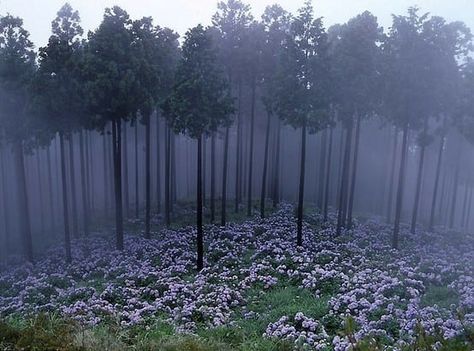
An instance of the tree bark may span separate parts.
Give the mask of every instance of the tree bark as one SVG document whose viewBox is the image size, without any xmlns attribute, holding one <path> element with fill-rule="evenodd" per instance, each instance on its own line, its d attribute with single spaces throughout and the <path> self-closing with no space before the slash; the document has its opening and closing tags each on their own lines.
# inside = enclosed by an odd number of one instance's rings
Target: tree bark
<svg viewBox="0 0 474 351">
<path fill-rule="evenodd" d="M 327 143 L 327 131 L 325 128 L 322 132 L 321 139 L 320 160 L 318 180 L 318 202 L 317 202 L 320 212 L 323 212 L 324 200 L 324 189 L 326 161 Z"/>
<path fill-rule="evenodd" d="M 44 225 L 45 220 L 44 203 L 43 184 L 41 170 L 40 150 L 39 147 L 36 151 L 37 169 L 39 194 L 40 214 L 40 225 L 41 237 L 44 237 L 45 231 L 45 223 Z"/>
<path fill-rule="evenodd" d="M 276 146 L 275 144 L 276 152 L 276 157 L 274 167 L 274 179 L 273 202 L 273 206 L 275 209 L 278 205 L 280 201 L 280 153 L 281 149 L 280 145 L 281 141 L 281 128 L 280 121 L 278 118 L 277 123 L 277 127 Z"/>
<path fill-rule="evenodd" d="M 151 116 L 146 116 L 145 125 L 145 190 L 145 238 L 150 240 L 151 236 L 150 230 L 151 228 L 151 157 L 150 153 L 151 149 Z"/>
<path fill-rule="evenodd" d="M 260 214 L 261 218 L 265 218 L 265 210 L 266 188 L 267 175 L 268 163 L 269 142 L 270 136 L 271 118 L 271 114 L 268 110 L 267 113 L 267 122 L 265 140 L 264 160 L 263 169 L 262 182 L 260 202 Z"/>
<path fill-rule="evenodd" d="M 467 230 L 469 229 L 471 210 L 473 190 L 473 186 L 469 186 L 469 197 L 468 202 L 467 211 L 465 219 L 463 226 L 464 226 L 465 230 Z"/>
<path fill-rule="evenodd" d="M 337 223 L 336 234 L 338 237 L 341 233 L 342 227 L 343 227 L 346 215 L 347 203 L 347 195 L 348 181 L 350 165 L 350 158 L 352 138 L 353 126 L 352 119 L 348 127 L 347 126 L 346 138 L 343 161 L 341 179 L 341 183 L 339 189 L 338 219 Z"/>
<path fill-rule="evenodd" d="M 401 214 L 403 201 L 403 197 L 405 178 L 406 159 L 407 153 L 408 131 L 408 124 L 405 124 L 403 131 L 402 151 L 400 167 L 399 172 L 398 187 L 397 191 L 396 208 L 394 224 L 394 228 L 392 241 L 392 245 L 394 249 L 398 249 L 399 245 L 399 235 Z"/>
<path fill-rule="evenodd" d="M 468 183 L 467 179 L 465 184 L 464 191 L 463 203 L 462 210 L 462 215 L 461 219 L 460 228 L 464 228 L 465 219 L 466 215 L 468 198 L 468 194 L 469 192 L 468 187 Z"/>
<path fill-rule="evenodd" d="M 297 225 L 297 245 L 302 247 L 303 241 L 302 233 L 303 221 L 303 212 L 304 192 L 305 172 L 306 150 L 306 123 L 304 123 L 301 132 L 301 150 L 300 169 L 299 192 L 298 202 Z"/>
<path fill-rule="evenodd" d="M 135 166 L 135 216 L 138 220 L 139 216 L 139 205 L 140 207 L 139 200 L 139 172 L 138 151 L 138 121 L 136 121 L 134 131 L 135 134 L 134 137 Z"/>
<path fill-rule="evenodd" d="M 125 215 L 127 219 L 130 215 L 129 192 L 128 164 L 128 148 L 127 123 L 124 123 L 123 128 L 123 180 L 124 178 L 123 184 Z"/>
<path fill-rule="evenodd" d="M 165 162 L 165 214 L 166 224 L 168 228 L 171 224 L 171 210 L 170 177 L 170 157 L 171 131 L 168 125 L 166 132 L 166 139 Z"/>
<path fill-rule="evenodd" d="M 104 128 L 102 141 L 103 143 L 103 150 L 104 158 L 103 162 L 104 168 L 103 172 L 104 172 L 104 209 L 105 216 L 108 217 L 109 215 L 109 201 L 108 203 L 109 197 L 109 183 L 108 183 L 110 178 L 108 172 L 108 161 L 109 157 L 107 145 L 107 133 L 105 128 Z"/>
<path fill-rule="evenodd" d="M 357 116 L 355 141 L 354 150 L 353 162 L 351 179 L 351 183 L 349 199 L 348 208 L 347 220 L 347 224 L 348 228 L 352 228 L 353 224 L 353 209 L 355 193 L 356 181 L 357 172 L 358 158 L 360 139 L 360 133 L 361 117 L 359 113 Z"/>
<path fill-rule="evenodd" d="M 210 188 L 211 186 L 210 203 L 211 217 L 210 219 L 212 224 L 215 220 L 215 133 L 213 133 L 211 139 L 211 180 Z"/>
<path fill-rule="evenodd" d="M 411 228 L 411 233 L 415 235 L 417 219 L 419 204 L 420 195 L 421 191 L 421 186 L 423 174 L 424 159 L 425 153 L 425 147 L 424 142 L 421 146 L 420 151 L 420 155 L 418 172 L 417 176 L 415 196 L 413 211 L 412 215 Z"/>
<path fill-rule="evenodd" d="M 437 162 L 435 180 L 431 208 L 429 226 L 429 230 L 432 231 L 433 229 L 434 223 L 435 211 L 437 199 L 439 184 L 440 175 L 441 169 L 442 157 L 445 139 L 442 135 L 440 142 L 440 146 L 438 154 L 438 158 Z"/>
<path fill-rule="evenodd" d="M 331 163 L 332 152 L 333 134 L 333 129 L 334 128 L 330 127 L 329 138 L 329 143 L 327 159 L 326 174 L 325 194 L 324 199 L 324 221 L 328 221 L 328 211 L 329 199 L 330 185 Z"/>
<path fill-rule="evenodd" d="M 202 136 L 199 136 L 197 144 L 197 207 L 197 270 L 200 271 L 202 270 L 204 265 L 203 262 L 204 249 L 203 238 L 203 205 L 202 182 Z"/>
<path fill-rule="evenodd" d="M 122 176 L 121 172 L 122 168 L 121 162 L 122 152 L 121 135 L 122 137 L 121 128 L 121 120 L 114 120 L 112 124 L 113 128 L 112 130 L 113 146 L 114 168 L 114 178 L 115 200 L 115 210 L 116 232 L 116 246 L 117 250 L 124 250 L 123 224 L 123 211 L 122 188 Z"/>
<path fill-rule="evenodd" d="M 239 211 L 239 205 L 241 201 L 242 181 L 242 115 L 241 111 L 242 89 L 242 84 L 239 79 L 238 86 L 238 98 L 237 131 L 237 151 L 236 158 L 235 195 L 235 200 L 234 209 L 236 213 Z"/>
<path fill-rule="evenodd" d="M 69 214 L 67 189 L 67 185 L 66 178 L 67 180 L 66 169 L 65 151 L 64 142 L 64 137 L 62 133 L 59 134 L 60 146 L 61 168 L 62 187 L 63 209 L 64 223 L 65 245 L 66 260 L 69 264 L 72 261 L 71 250 L 70 227 L 69 226 Z"/>
<path fill-rule="evenodd" d="M 387 209 L 387 223 L 391 223 L 392 210 L 393 200 L 393 194 L 395 177 L 396 161 L 397 157 L 398 137 L 398 131 L 399 130 L 395 129 L 394 141 L 394 145 L 392 157 L 392 162 L 390 175 L 389 186 L 388 202 Z"/>
<path fill-rule="evenodd" d="M 83 221 L 84 233 L 87 237 L 89 233 L 89 219 L 88 198 L 88 190 L 86 186 L 87 181 L 86 178 L 86 167 L 84 145 L 84 139 L 83 132 L 81 129 L 80 134 L 80 153 L 81 179 L 82 197 L 83 217 Z"/>
<path fill-rule="evenodd" d="M 8 185 L 6 176 L 5 167 L 4 149 L 0 149 L 0 162 L 2 181 L 1 186 L 2 184 L 3 213 L 4 217 L 5 239 L 5 244 L 6 252 L 10 252 L 11 237 L 10 230 L 11 226 L 10 221 L 10 208 L 8 199 L 7 194 Z"/>
<path fill-rule="evenodd" d="M 226 213 L 227 191 L 227 176 L 228 160 L 228 156 L 229 134 L 229 127 L 226 127 L 224 145 L 224 151 L 223 168 L 222 189 L 222 193 L 221 216 L 221 226 L 225 226 L 226 224 Z"/>
<path fill-rule="evenodd" d="M 450 211 L 449 222 L 449 228 L 452 229 L 454 225 L 455 216 L 455 212 L 457 203 L 457 198 L 459 181 L 460 165 L 460 159 L 459 154 L 461 153 L 458 153 L 455 172 L 453 188 L 453 193 Z"/>
<path fill-rule="evenodd" d="M 157 162 L 156 179 L 157 185 L 156 183 L 157 199 L 157 212 L 161 214 L 161 200 L 162 196 L 161 185 L 161 162 L 160 141 L 160 121 L 159 114 L 157 111 L 157 128 L 156 126 L 157 140 L 156 150 L 157 156 L 156 160 Z"/>
<path fill-rule="evenodd" d="M 71 185 L 70 187 L 71 191 L 72 223 L 73 235 L 76 239 L 78 236 L 78 219 L 77 202 L 76 189 L 75 172 L 74 151 L 74 147 L 73 134 L 69 138 L 69 156 L 70 162 L 69 161 L 70 170 Z"/>
<path fill-rule="evenodd" d="M 250 217 L 252 213 L 252 198 L 253 168 L 253 160 L 254 138 L 255 111 L 255 104 L 256 86 L 255 77 L 253 80 L 252 86 L 251 109 L 250 132 L 250 144 L 248 166 L 248 175 L 247 198 L 247 216 Z"/>
</svg>

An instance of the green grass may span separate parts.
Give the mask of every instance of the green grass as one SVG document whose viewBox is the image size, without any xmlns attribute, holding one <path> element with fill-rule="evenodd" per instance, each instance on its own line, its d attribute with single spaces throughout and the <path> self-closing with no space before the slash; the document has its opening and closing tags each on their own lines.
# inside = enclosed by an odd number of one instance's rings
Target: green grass
<svg viewBox="0 0 474 351">
<path fill-rule="evenodd" d="M 452 304 L 459 305 L 459 297 L 456 291 L 448 287 L 440 286 L 430 286 L 422 297 L 421 300 L 421 306 L 430 306 L 437 305 L 444 308 L 449 309 Z"/>
</svg>

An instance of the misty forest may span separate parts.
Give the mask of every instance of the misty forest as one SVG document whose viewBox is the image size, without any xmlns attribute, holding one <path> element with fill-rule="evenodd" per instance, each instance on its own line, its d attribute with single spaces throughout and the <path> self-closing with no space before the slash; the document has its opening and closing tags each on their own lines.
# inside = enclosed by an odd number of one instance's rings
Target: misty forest
<svg viewBox="0 0 474 351">
<path fill-rule="evenodd" d="M 6 13 L 0 15 L 0 350 L 81 351 L 91 350 L 248 351 L 332 350 L 337 351 L 469 351 L 474 349 L 474 58 L 471 30 L 461 22 L 451 22 L 413 6 L 402 14 L 394 14 L 389 28 L 382 28 L 374 15 L 366 10 L 345 23 L 327 26 L 308 0 L 293 14 L 278 5 L 269 6 L 259 18 L 240 0 L 219 2 L 210 26 L 197 25 L 182 36 L 147 17 L 135 20 L 121 7 L 106 8 L 100 26 L 86 34 L 81 26 L 80 13 L 66 3 L 53 19 L 48 44 L 36 50 L 20 17 Z"/>
</svg>

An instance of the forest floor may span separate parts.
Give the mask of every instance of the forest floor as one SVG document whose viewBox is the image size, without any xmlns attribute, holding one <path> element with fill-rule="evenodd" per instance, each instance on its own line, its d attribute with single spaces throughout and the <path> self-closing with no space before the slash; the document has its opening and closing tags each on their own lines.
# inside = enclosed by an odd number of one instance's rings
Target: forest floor
<svg viewBox="0 0 474 351">
<path fill-rule="evenodd" d="M 205 226 L 205 270 L 195 273 L 195 229 L 182 223 L 155 233 L 150 241 L 141 238 L 142 221 L 129 221 L 124 252 L 114 251 L 112 231 L 106 229 L 73 241 L 73 264 L 65 264 L 62 246 L 51 249 L 34 266 L 22 263 L 0 272 L 0 350 L 8 350 L 120 351 L 129 350 L 197 351 L 374 350 L 474 350 L 474 236 L 440 230 L 433 233 L 420 231 L 412 235 L 402 226 L 400 250 L 391 250 L 391 227 L 374 219 L 355 224 L 355 228 L 335 237 L 334 217 L 324 223 L 316 211 L 307 211 L 304 226 L 304 246 L 295 246 L 296 225 L 292 206 L 283 206 L 263 220 L 256 217 L 246 220 L 237 217 L 225 227 L 210 225 Z"/>
</svg>

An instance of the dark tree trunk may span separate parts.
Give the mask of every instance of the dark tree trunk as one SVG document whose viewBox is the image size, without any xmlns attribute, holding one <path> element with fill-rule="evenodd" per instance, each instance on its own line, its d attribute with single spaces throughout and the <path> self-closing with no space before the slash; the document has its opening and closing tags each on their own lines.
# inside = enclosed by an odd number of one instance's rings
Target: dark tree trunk
<svg viewBox="0 0 474 351">
<path fill-rule="evenodd" d="M 320 159 L 319 169 L 318 182 L 318 202 L 317 202 L 320 212 L 323 212 L 324 200 L 324 189 L 326 161 L 327 145 L 327 131 L 326 129 L 322 131 L 321 139 Z"/>
<path fill-rule="evenodd" d="M 401 214 L 403 201 L 403 197 L 405 178 L 406 159 L 407 153 L 408 131 L 408 124 L 405 124 L 403 131 L 403 135 L 401 160 L 399 172 L 398 187 L 397 191 L 396 208 L 394 223 L 394 229 L 393 233 L 392 244 L 393 248 L 398 249 L 399 243 L 399 235 Z"/>
<path fill-rule="evenodd" d="M 241 200 L 242 182 L 242 133 L 242 112 L 241 114 L 242 86 L 241 82 L 239 79 L 238 88 L 238 103 L 237 126 L 237 131 L 236 164 L 235 187 L 235 196 L 234 211 L 237 213 L 239 210 L 239 205 Z"/>
<path fill-rule="evenodd" d="M 94 164 L 94 160 L 93 147 L 93 139 L 90 134 L 85 134 L 88 136 L 86 145 L 87 155 L 87 162 L 88 166 L 87 171 L 87 188 L 89 189 L 89 193 L 88 198 L 90 202 L 89 205 L 89 210 L 95 213 L 95 186 L 94 181 L 95 177 Z"/>
<path fill-rule="evenodd" d="M 203 233 L 203 204 L 202 181 L 202 136 L 199 136 L 197 143 L 197 206 L 197 270 L 200 271 L 203 269 L 203 258 L 204 254 Z"/>
<path fill-rule="evenodd" d="M 69 156 L 70 162 L 69 161 L 70 170 L 71 185 L 70 187 L 71 191 L 72 223 L 73 235 L 76 239 L 78 236 L 78 219 L 77 202 L 76 189 L 75 172 L 74 151 L 74 147 L 73 134 L 69 138 Z"/>
<path fill-rule="evenodd" d="M 330 127 L 329 138 L 329 143 L 327 159 L 326 174 L 325 194 L 324 199 L 324 221 L 328 221 L 328 213 L 329 197 L 330 185 L 331 163 L 332 153 L 333 133 L 333 129 L 334 128 Z"/>
<path fill-rule="evenodd" d="M 464 191 L 463 203 L 462 210 L 462 215 L 461 220 L 460 227 L 464 229 L 464 226 L 467 208 L 468 196 L 469 191 L 468 188 L 468 184 L 467 179 L 465 184 Z"/>
<path fill-rule="evenodd" d="M 346 133 L 346 138 L 342 169 L 341 179 L 341 183 L 339 189 L 338 219 L 337 223 L 336 234 L 338 237 L 341 233 L 341 231 L 344 224 L 344 220 L 346 215 L 347 203 L 347 193 L 350 164 L 351 145 L 352 141 L 353 124 L 351 120 Z"/>
<path fill-rule="evenodd" d="M 300 169 L 299 190 L 298 201 L 297 224 L 297 245 L 302 247 L 303 241 L 302 231 L 303 223 L 303 212 L 304 192 L 305 172 L 306 150 L 306 123 L 304 123 L 302 128 L 301 135 L 301 150 Z"/>
<path fill-rule="evenodd" d="M 105 216 L 108 217 L 109 215 L 109 201 L 108 203 L 109 197 L 109 181 L 110 177 L 108 173 L 108 161 L 109 157 L 107 145 L 107 133 L 104 127 L 102 142 L 103 142 L 103 150 L 104 158 L 103 162 L 104 168 L 103 172 L 104 172 L 104 209 Z"/>
<path fill-rule="evenodd" d="M 348 208 L 347 220 L 347 224 L 348 228 L 352 228 L 353 224 L 353 210 L 355 193 L 356 181 L 357 172 L 358 158 L 360 138 L 360 133 L 361 117 L 359 113 L 357 116 L 355 141 L 354 150 L 353 162 L 351 179 L 351 183 L 349 199 Z"/>
<path fill-rule="evenodd" d="M 157 204 L 157 212 L 161 214 L 161 200 L 162 196 L 161 192 L 161 162 L 160 141 L 160 121 L 159 114 L 157 111 L 157 123 L 156 130 L 157 140 L 156 149 L 157 157 L 156 159 L 157 163 L 156 178 Z"/>
<path fill-rule="evenodd" d="M 206 151 L 207 149 L 206 144 L 206 137 L 202 135 L 202 176 L 203 180 L 202 185 L 202 195 L 203 193 L 202 203 L 204 208 L 206 205 L 206 178 L 207 180 L 206 173 L 206 166 L 207 160 Z"/>
<path fill-rule="evenodd" d="M 413 209 L 411 225 L 411 234 L 415 234 L 416 229 L 417 217 L 418 213 L 420 196 L 421 192 L 421 186 L 423 175 L 423 171 L 425 151 L 425 147 L 424 142 L 421 146 L 420 151 L 420 155 L 418 171 L 416 185 L 414 205 Z"/>
<path fill-rule="evenodd" d="M 473 193 L 473 187 L 471 186 L 469 186 L 469 197 L 468 202 L 467 211 L 464 223 L 463 225 L 466 230 L 470 229 L 469 228 L 470 222 L 471 209 Z"/>
<path fill-rule="evenodd" d="M 438 192 L 438 188 L 440 176 L 443 150 L 445 138 L 441 137 L 437 163 L 436 170 L 435 180 L 431 208 L 429 226 L 429 230 L 433 230 L 436 204 Z"/>
<path fill-rule="evenodd" d="M 10 230 L 11 226 L 10 223 L 9 202 L 7 196 L 7 192 L 8 186 L 6 177 L 5 166 L 4 149 L 0 149 L 0 162 L 2 182 L 1 183 L 2 187 L 3 211 L 4 222 L 5 236 L 5 252 L 9 253 L 10 249 L 10 243 L 11 237 Z"/>
<path fill-rule="evenodd" d="M 387 223 L 391 223 L 392 210 L 393 202 L 393 194 L 395 177 L 396 161 L 397 157 L 398 137 L 398 131 L 399 130 L 395 129 L 394 141 L 394 145 L 392 157 L 392 162 L 390 175 L 389 186 L 388 202 L 387 207 Z"/>
<path fill-rule="evenodd" d="M 171 224 L 171 210 L 170 177 L 170 159 L 171 131 L 169 127 L 167 127 L 166 132 L 166 136 L 165 159 L 165 215 L 166 225 L 169 227 Z"/>
<path fill-rule="evenodd" d="M 123 186 L 125 210 L 125 216 L 127 219 L 130 215 L 129 193 L 129 189 L 128 166 L 128 150 L 127 123 L 124 123 L 123 128 L 123 177 L 124 181 L 123 182 Z"/>
<path fill-rule="evenodd" d="M 51 147 L 48 147 L 46 154 L 47 156 L 48 179 L 48 194 L 49 192 L 48 200 L 48 204 L 50 216 L 50 229 L 52 233 L 56 231 L 56 225 L 54 209 L 53 202 L 54 204 L 53 195 L 53 186 L 52 175 L 51 154 Z"/>
<path fill-rule="evenodd" d="M 250 137 L 250 144 L 248 166 L 248 175 L 247 198 L 247 216 L 251 217 L 252 211 L 252 198 L 253 168 L 253 160 L 254 138 L 255 111 L 255 104 L 256 86 L 255 77 L 253 80 L 252 86 L 251 109 L 250 132 L 249 139 Z"/>
<path fill-rule="evenodd" d="M 452 229 L 454 225 L 456 207 L 457 203 L 457 198 L 459 181 L 460 165 L 460 161 L 459 152 L 458 154 L 454 178 L 453 190 L 453 194 L 451 204 L 449 220 L 449 228 Z"/>
<path fill-rule="evenodd" d="M 134 138 L 135 165 L 135 216 L 138 220 L 139 216 L 139 205 L 140 207 L 139 198 L 139 172 L 138 151 L 138 120 L 135 124 L 134 133 L 135 133 Z"/>
<path fill-rule="evenodd" d="M 123 225 L 123 216 L 122 183 L 122 176 L 121 172 L 122 168 L 121 161 L 122 154 L 121 135 L 122 137 L 121 128 L 121 120 L 114 120 L 112 124 L 113 128 L 112 130 L 113 146 L 114 170 L 114 178 L 115 200 L 115 210 L 116 232 L 116 246 L 117 250 L 124 250 Z"/>
<path fill-rule="evenodd" d="M 280 201 L 280 153 L 281 149 L 280 145 L 281 141 L 281 128 L 280 121 L 278 118 L 277 123 L 277 128 L 276 143 L 275 147 L 276 151 L 275 152 L 276 154 L 274 168 L 274 177 L 273 202 L 273 206 L 275 209 L 278 205 Z"/>
<path fill-rule="evenodd" d="M 211 217 L 210 219 L 212 224 L 215 220 L 215 133 L 213 133 L 211 139 L 211 176 L 210 183 L 211 181 L 210 188 L 211 186 L 210 203 Z"/>
<path fill-rule="evenodd" d="M 80 155 L 81 177 L 82 198 L 83 216 L 83 220 L 84 234 L 87 236 L 89 233 L 89 225 L 88 223 L 89 219 L 88 198 L 87 193 L 88 195 L 88 190 L 86 186 L 87 181 L 86 178 L 86 163 L 85 159 L 84 140 L 83 132 L 81 129 L 80 134 Z"/>
<path fill-rule="evenodd" d="M 221 226 L 225 226 L 226 224 L 226 213 L 227 191 L 227 179 L 228 157 L 229 135 L 229 127 L 226 127 L 224 143 L 224 151 L 223 168 L 222 189 L 222 193 L 221 216 Z"/>
<path fill-rule="evenodd" d="M 63 209 L 64 223 L 65 244 L 66 262 L 72 262 L 71 249 L 71 241 L 70 236 L 69 217 L 68 200 L 67 189 L 67 182 L 65 152 L 64 141 L 64 137 L 61 132 L 59 136 L 60 144 L 61 170 L 62 186 Z"/>
<path fill-rule="evenodd" d="M 45 219 L 44 205 L 43 184 L 41 170 L 40 150 L 39 147 L 36 151 L 37 169 L 39 194 L 40 214 L 40 225 L 41 237 L 44 237 L 45 231 L 45 227 L 44 223 Z"/>
<path fill-rule="evenodd" d="M 170 147 L 171 155 L 170 153 L 171 176 L 170 181 L 171 179 L 171 212 L 175 211 L 173 210 L 173 204 L 175 204 L 177 200 L 177 189 L 176 168 L 176 137 L 174 133 L 172 133 L 170 138 L 171 142 Z"/>
<path fill-rule="evenodd" d="M 267 121 L 265 141 L 264 160 L 263 169 L 262 182 L 260 202 L 260 214 L 261 218 L 265 218 L 265 209 L 266 189 L 267 173 L 268 163 L 269 141 L 270 137 L 271 117 L 271 113 L 267 111 Z"/>
<path fill-rule="evenodd" d="M 145 187 L 145 238 L 150 240 L 151 236 L 150 230 L 151 228 L 151 157 L 150 153 L 151 149 L 151 117 L 146 115 L 145 126 Z"/>
<path fill-rule="evenodd" d="M 341 192 L 342 178 L 342 174 L 344 162 L 344 128 L 342 122 L 341 124 L 341 130 L 339 144 L 339 153 L 338 166 L 336 188 L 336 197 L 335 202 L 338 206 L 339 207 Z"/>
</svg>

